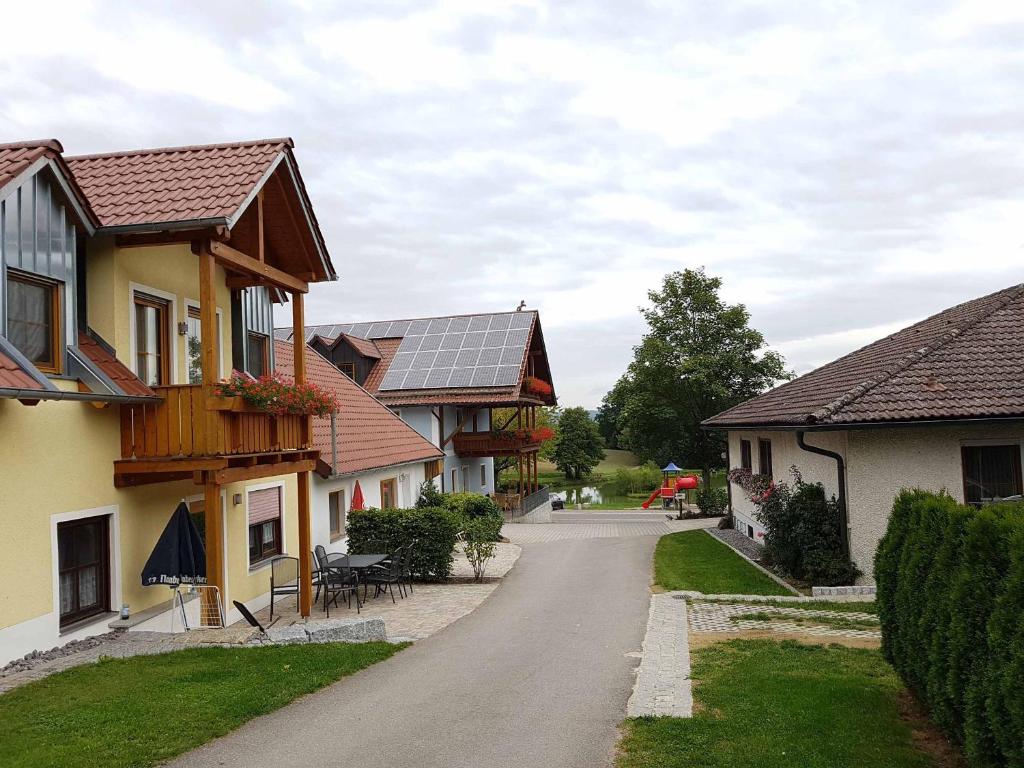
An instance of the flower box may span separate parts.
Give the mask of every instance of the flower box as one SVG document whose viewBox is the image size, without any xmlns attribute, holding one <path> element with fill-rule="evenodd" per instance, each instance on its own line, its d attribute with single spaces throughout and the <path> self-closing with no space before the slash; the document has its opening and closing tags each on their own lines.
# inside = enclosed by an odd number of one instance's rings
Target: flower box
<svg viewBox="0 0 1024 768">
<path fill-rule="evenodd" d="M 338 410 L 339 404 L 334 394 L 311 383 L 298 384 L 289 378 L 276 373 L 256 379 L 235 371 L 229 379 L 221 381 L 214 385 L 214 393 L 221 401 L 211 401 L 212 409 L 239 412 L 267 412 L 278 415 L 314 415 L 323 417 Z"/>
</svg>

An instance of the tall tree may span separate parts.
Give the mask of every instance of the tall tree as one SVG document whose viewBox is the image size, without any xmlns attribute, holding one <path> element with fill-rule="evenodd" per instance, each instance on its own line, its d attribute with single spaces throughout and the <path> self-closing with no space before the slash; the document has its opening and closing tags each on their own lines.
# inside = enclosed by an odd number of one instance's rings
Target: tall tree
<svg viewBox="0 0 1024 768">
<path fill-rule="evenodd" d="M 623 376 L 616 384 L 604 397 L 597 411 L 596 420 L 600 433 L 607 447 L 616 449 L 629 447 L 622 443 L 619 422 L 628 392 L 629 381 Z"/>
<path fill-rule="evenodd" d="M 552 457 L 555 464 L 565 475 L 567 479 L 581 479 L 590 473 L 604 457 L 602 440 L 597 425 L 590 417 L 589 413 L 582 406 L 563 409 L 558 420 L 558 432 Z"/>
<path fill-rule="evenodd" d="M 749 314 L 743 304 L 727 305 L 719 295 L 722 279 L 706 275 L 703 268 L 671 273 L 665 277 L 660 290 L 649 291 L 650 307 L 641 310 L 649 329 L 634 351 L 634 360 L 609 397 L 621 404 L 617 422 L 619 438 L 641 457 L 663 464 L 671 461 L 701 468 L 707 488 L 714 468 L 724 467 L 725 436 L 701 429 L 701 421 L 756 395 L 792 375 L 786 371 L 784 360 L 776 351 L 764 351 L 764 335 L 749 326 Z"/>
</svg>

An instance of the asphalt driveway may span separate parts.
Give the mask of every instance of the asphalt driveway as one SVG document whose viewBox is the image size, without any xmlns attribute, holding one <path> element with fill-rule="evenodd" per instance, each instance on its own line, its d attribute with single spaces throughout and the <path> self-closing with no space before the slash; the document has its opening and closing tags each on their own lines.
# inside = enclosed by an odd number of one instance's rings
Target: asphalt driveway
<svg viewBox="0 0 1024 768">
<path fill-rule="evenodd" d="M 173 763 L 180 766 L 237 766 L 241 768 L 300 765 L 352 766 L 356 768 L 560 768 L 609 766 L 639 659 L 626 655 L 640 650 L 648 609 L 652 554 L 657 535 L 605 536 L 523 544 L 523 553 L 516 567 L 488 600 L 472 614 L 388 660 L 255 721 Z"/>
</svg>

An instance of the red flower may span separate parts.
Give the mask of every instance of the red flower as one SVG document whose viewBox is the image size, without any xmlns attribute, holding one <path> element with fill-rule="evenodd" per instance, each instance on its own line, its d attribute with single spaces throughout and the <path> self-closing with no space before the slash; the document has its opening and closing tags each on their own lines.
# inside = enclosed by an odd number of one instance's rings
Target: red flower
<svg viewBox="0 0 1024 768">
<path fill-rule="evenodd" d="M 240 396 L 249 404 L 278 415 L 289 414 L 326 416 L 340 408 L 334 394 L 310 383 L 297 384 L 292 380 L 280 374 L 266 375 L 256 379 L 236 371 L 229 379 L 217 383 L 214 388 L 215 394 L 222 397 Z"/>
<path fill-rule="evenodd" d="M 553 388 L 551 384 L 533 376 L 524 378 L 523 384 L 523 388 L 534 394 L 545 396 L 553 394 Z"/>
</svg>

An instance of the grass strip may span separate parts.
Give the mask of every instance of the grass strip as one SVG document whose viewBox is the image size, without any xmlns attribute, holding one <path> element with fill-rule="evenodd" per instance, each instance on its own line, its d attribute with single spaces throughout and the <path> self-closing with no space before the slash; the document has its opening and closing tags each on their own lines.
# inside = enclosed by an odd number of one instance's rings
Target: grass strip
<svg viewBox="0 0 1024 768">
<path fill-rule="evenodd" d="M 713 594 L 787 595 L 791 593 L 752 565 L 726 545 L 701 530 L 693 530 L 666 535 L 659 540 L 655 553 L 655 579 L 657 584 L 667 590 L 689 590 Z"/>
<path fill-rule="evenodd" d="M 8 768 L 82 768 L 101 765 L 110 768 L 152 766 L 227 733 L 254 717 L 269 713 L 302 696 L 388 657 L 404 646 L 377 642 L 360 644 L 318 644 L 245 648 L 198 648 L 151 656 L 111 659 L 76 667 L 15 689 L 0 696 L 0 742 L 3 746 L 1 763 Z"/>
</svg>

